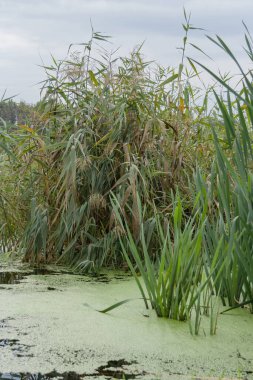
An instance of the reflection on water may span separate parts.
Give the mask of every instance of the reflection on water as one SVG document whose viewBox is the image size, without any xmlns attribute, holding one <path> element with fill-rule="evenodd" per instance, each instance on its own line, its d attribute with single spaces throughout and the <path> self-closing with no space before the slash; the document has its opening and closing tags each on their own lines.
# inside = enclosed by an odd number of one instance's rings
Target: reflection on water
<svg viewBox="0 0 253 380">
<path fill-rule="evenodd" d="M 0 272 L 0 284 L 16 284 L 20 282 L 24 277 L 24 274 L 23 274 L 19 272 Z"/>
<path fill-rule="evenodd" d="M 61 272 L 51 271 L 45 268 L 33 268 L 31 271 L 27 272 L 22 272 L 8 271 L 0 272 L 0 284 L 17 284 L 21 282 L 19 281 L 23 279 L 27 276 L 32 275 L 56 275 L 63 274 L 63 272 Z"/>
<path fill-rule="evenodd" d="M 67 380 L 79 380 L 83 379 L 84 376 L 78 374 L 74 372 L 68 372 L 61 374 L 58 373 L 54 371 L 55 372 L 49 373 L 44 375 L 40 373 L 33 374 L 29 373 L 6 373 L 0 374 L 0 380 L 48 380 L 52 379 Z"/>
<path fill-rule="evenodd" d="M 34 346 L 30 345 L 23 344 L 17 339 L 10 339 L 4 338 L 6 339 L 0 339 L 0 350 L 5 349 L 10 349 L 15 357 L 32 357 L 33 355 L 29 350 L 29 349 Z"/>
<path fill-rule="evenodd" d="M 46 269 L 47 268 L 33 268 L 31 271 L 27 272 L 20 272 L 8 271 L 0 272 L 0 284 L 16 284 L 20 283 L 21 280 L 30 275 L 59 275 L 65 273 L 70 273 L 68 272 L 58 272 Z"/>
<path fill-rule="evenodd" d="M 80 275 L 80 274 L 65 270 L 59 270 L 59 271 L 41 267 L 42 268 L 32 268 L 28 272 L 8 271 L 4 271 L 0 272 L 0 284 L 18 284 L 23 279 L 28 276 L 33 275 L 57 275 L 68 274 L 74 276 L 78 276 L 78 281 L 100 283 L 108 283 L 114 280 L 118 280 L 123 281 L 129 279 L 129 274 L 117 274 L 110 276 L 104 273 L 84 275 Z"/>
<path fill-rule="evenodd" d="M 104 376 L 108 379 L 134 379 L 140 376 L 145 374 L 145 371 L 140 374 L 132 373 L 127 373 L 125 369 L 121 368 L 124 366 L 128 366 L 132 364 L 136 364 L 136 362 L 128 362 L 123 359 L 120 360 L 114 360 L 108 361 L 107 365 L 103 365 L 96 369 L 94 373 L 86 374 L 79 374 L 73 371 L 65 372 L 61 374 L 55 371 L 45 374 L 38 373 L 34 374 L 28 373 L 0 373 L 0 380 L 49 380 L 53 379 L 62 380 L 81 380 L 86 378 L 84 377 L 92 377 L 96 378 L 100 376 Z"/>
</svg>

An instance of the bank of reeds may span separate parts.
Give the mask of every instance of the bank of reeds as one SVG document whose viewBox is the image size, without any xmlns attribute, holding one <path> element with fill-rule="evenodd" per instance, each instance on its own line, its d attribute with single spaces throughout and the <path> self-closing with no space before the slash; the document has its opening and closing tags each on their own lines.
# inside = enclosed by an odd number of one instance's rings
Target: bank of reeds
<svg viewBox="0 0 253 380">
<path fill-rule="evenodd" d="M 199 330 L 200 316 L 213 306 L 212 296 L 221 298 L 224 306 L 236 307 L 242 304 L 250 304 L 252 312 L 253 286 L 253 191 L 252 180 L 253 157 L 252 148 L 253 100 L 252 72 L 245 73 L 231 51 L 222 39 L 212 40 L 234 60 L 241 72 L 241 87 L 237 90 L 200 63 L 190 60 L 190 72 L 182 60 L 178 70 L 163 67 L 143 59 L 140 46 L 127 57 L 116 58 L 105 50 L 96 51 L 97 44 L 106 43 L 108 37 L 93 31 L 90 41 L 80 47 L 71 46 L 67 58 L 61 61 L 53 60 L 51 66 L 45 67 L 47 78 L 44 84 L 38 119 L 34 126 L 20 125 L 10 131 L 1 131 L 2 164 L 1 169 L 6 177 L 0 193 L 0 219 L 7 221 L 1 228 L 9 239 L 21 239 L 19 249 L 25 260 L 34 263 L 64 262 L 75 267 L 78 272 L 98 271 L 103 267 L 129 267 L 135 277 L 146 306 L 154 308 L 158 316 L 184 320 L 194 312 L 196 316 L 195 333 Z M 214 113 L 208 106 L 209 89 L 204 94 L 191 84 L 191 77 L 200 76 L 198 66 L 207 71 L 227 92 L 226 98 L 213 93 L 216 104 Z M 246 48 L 249 58 L 253 60 L 253 43 L 246 29 Z M 217 319 L 211 311 L 210 332 L 216 333 Z M 183 60 L 190 25 L 186 16 Z M 13 177 L 7 179 L 13 169 Z"/>
<path fill-rule="evenodd" d="M 229 48 L 221 38 L 217 37 L 216 43 L 232 58 L 240 70 L 242 77 L 242 85 L 237 91 L 226 83 L 219 80 L 227 90 L 227 99 L 220 98 L 215 92 L 215 98 L 221 114 L 221 121 L 227 136 L 222 142 L 218 139 L 215 129 L 213 131 L 216 156 L 209 182 L 198 176 L 197 187 L 208 200 L 210 210 L 205 232 L 205 241 L 208 258 L 212 258 L 217 243 L 222 237 L 223 241 L 222 253 L 226 263 L 216 285 L 220 290 L 220 295 L 224 305 L 235 306 L 248 300 L 253 300 L 253 171 L 252 127 L 253 123 L 253 96 L 252 73 L 245 73 Z M 252 51 L 253 44 L 248 31 L 245 35 L 248 56 L 253 60 Z M 218 79 L 214 73 L 209 73 Z M 253 305 L 251 302 L 251 312 Z"/>
<path fill-rule="evenodd" d="M 129 57 L 121 57 L 116 60 L 104 51 L 100 58 L 92 54 L 97 42 L 106 42 L 107 37 L 94 32 L 91 39 L 82 52 L 78 54 L 70 51 L 68 59 L 58 62 L 54 60 L 51 67 L 46 67 L 48 77 L 44 86 L 44 97 L 42 104 L 44 124 L 36 132 L 43 140 L 40 172 L 41 176 L 40 188 L 43 193 L 32 200 L 31 215 L 26 228 L 23 244 L 26 260 L 38 262 L 63 261 L 75 266 L 79 271 L 98 270 L 104 265 L 119 266 L 123 263 L 113 209 L 110 200 L 110 192 L 116 194 L 122 207 L 131 205 L 132 213 L 124 213 L 134 237 L 138 237 L 141 228 L 137 202 L 137 193 L 142 204 L 146 204 L 147 214 L 152 215 L 154 203 L 158 210 L 165 210 L 172 202 L 172 195 L 179 189 L 183 195 L 182 200 L 186 208 L 192 208 L 192 201 L 187 182 L 192 175 L 197 161 L 205 155 L 204 151 L 209 152 L 211 161 L 212 143 L 205 133 L 206 108 L 196 111 L 193 106 L 197 90 L 190 87 L 189 76 L 194 74 L 179 73 L 170 68 L 165 69 L 155 64 L 144 61 L 141 52 L 141 47 L 136 48 Z M 204 167 L 208 167 L 208 160 L 204 160 Z"/>
</svg>

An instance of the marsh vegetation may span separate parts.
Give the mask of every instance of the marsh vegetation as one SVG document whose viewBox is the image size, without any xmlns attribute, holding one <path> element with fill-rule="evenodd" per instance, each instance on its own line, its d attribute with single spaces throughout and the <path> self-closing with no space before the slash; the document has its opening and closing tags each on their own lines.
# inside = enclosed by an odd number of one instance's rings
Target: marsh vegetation
<svg viewBox="0 0 253 380">
<path fill-rule="evenodd" d="M 102 268 L 130 269 L 135 279 L 146 308 L 154 309 L 157 316 L 184 321 L 188 319 L 191 333 L 198 335 L 203 315 L 209 315 L 211 336 L 216 332 L 219 311 L 244 306 L 247 313 L 253 313 L 253 149 L 252 141 L 253 113 L 253 72 L 244 70 L 222 38 L 209 38 L 233 60 L 241 74 L 236 87 L 232 79 L 222 77 L 201 63 L 187 57 L 186 50 L 192 25 L 185 14 L 182 60 L 178 68 L 164 67 L 144 60 L 140 45 L 128 57 L 117 57 L 105 48 L 109 37 L 93 31 L 90 41 L 79 46 L 70 45 L 67 57 L 62 60 L 52 59 L 52 64 L 45 67 L 46 79 L 43 85 L 41 100 L 29 115 L 28 120 L 13 125 L 1 119 L 0 140 L 1 160 L 0 217 L 0 237 L 2 250 L 11 258 L 20 258 L 34 266 L 56 263 L 67 265 L 78 273 L 99 273 Z M 245 32 L 245 50 L 251 66 L 253 59 L 253 42 L 246 27 Z M 209 87 L 203 86 L 202 78 L 203 72 L 215 80 L 215 84 Z"/>
</svg>

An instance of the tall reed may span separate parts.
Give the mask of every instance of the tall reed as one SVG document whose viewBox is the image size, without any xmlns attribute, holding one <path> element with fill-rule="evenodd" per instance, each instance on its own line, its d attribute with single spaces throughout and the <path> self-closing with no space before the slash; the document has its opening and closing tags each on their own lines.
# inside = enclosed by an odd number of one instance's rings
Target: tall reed
<svg viewBox="0 0 253 380">
<path fill-rule="evenodd" d="M 185 320 L 188 316 L 208 281 L 201 282 L 204 265 L 204 260 L 202 246 L 202 241 L 205 219 L 203 214 L 201 219 L 197 213 L 186 220 L 183 214 L 182 203 L 178 194 L 175 199 L 172 212 L 168 219 L 161 215 L 154 206 L 154 216 L 145 221 L 145 209 L 142 208 L 140 197 L 138 195 L 138 209 L 140 221 L 140 234 L 139 238 L 134 237 L 124 217 L 124 212 L 121 208 L 117 199 L 114 195 L 112 199 L 114 212 L 121 231 L 120 236 L 121 247 L 125 258 L 137 282 L 146 306 L 150 303 L 158 316 L 181 320 Z M 142 281 L 137 277 L 140 272 Z"/>
<path fill-rule="evenodd" d="M 225 131 L 225 138 L 221 141 L 218 137 L 214 126 L 213 131 L 216 156 L 208 186 L 201 176 L 197 176 L 197 186 L 198 190 L 202 189 L 203 196 L 208 198 L 210 209 L 208 221 L 205 230 L 205 237 L 206 251 L 211 259 L 219 238 L 223 237 L 223 247 L 222 251 L 225 264 L 221 275 L 215 286 L 220 289 L 220 294 L 224 304 L 235 306 L 248 300 L 252 300 L 251 311 L 253 311 L 253 174 L 252 170 L 253 166 L 252 132 L 253 120 L 253 89 L 251 72 L 245 73 L 240 64 L 230 49 L 221 38 L 217 36 L 217 40 L 210 39 L 217 45 L 235 62 L 241 73 L 241 87 L 236 89 L 201 64 L 198 64 L 224 86 L 227 92 L 226 99 L 214 93 L 221 116 L 216 121 L 216 125 L 222 126 Z M 253 42 L 247 28 L 245 37 L 246 45 L 246 51 L 252 63 L 253 58 L 252 54 Z"/>
</svg>

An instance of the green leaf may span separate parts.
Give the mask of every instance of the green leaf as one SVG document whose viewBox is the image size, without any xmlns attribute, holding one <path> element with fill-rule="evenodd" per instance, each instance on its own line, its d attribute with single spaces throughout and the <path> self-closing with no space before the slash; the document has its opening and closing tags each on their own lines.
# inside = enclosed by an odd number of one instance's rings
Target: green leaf
<svg viewBox="0 0 253 380">
<path fill-rule="evenodd" d="M 176 79 L 177 77 L 178 79 L 178 74 L 173 74 L 173 75 L 164 81 L 159 84 L 160 87 L 164 86 L 169 83 L 170 83 Z"/>
<path fill-rule="evenodd" d="M 99 83 L 96 78 L 95 75 L 92 70 L 90 70 L 88 71 L 89 75 L 90 78 L 95 87 L 96 87 L 100 84 Z"/>
</svg>

